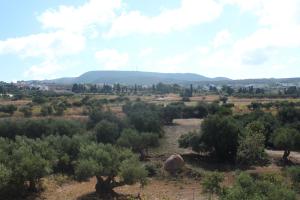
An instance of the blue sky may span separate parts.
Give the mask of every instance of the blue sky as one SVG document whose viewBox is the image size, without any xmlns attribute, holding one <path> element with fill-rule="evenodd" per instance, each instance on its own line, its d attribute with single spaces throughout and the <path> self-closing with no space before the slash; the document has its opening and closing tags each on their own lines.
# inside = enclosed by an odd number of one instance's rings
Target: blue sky
<svg viewBox="0 0 300 200">
<path fill-rule="evenodd" d="M 1 69 L 0 80 L 7 81 L 38 79 L 50 79 L 59 77 L 76 76 L 91 70 L 130 70 L 168 72 L 191 72 L 211 77 L 224 76 L 234 79 L 272 77 L 300 77 L 300 0 L 153 0 L 44 0 L 8 1 L 0 0 L 0 65 Z"/>
</svg>

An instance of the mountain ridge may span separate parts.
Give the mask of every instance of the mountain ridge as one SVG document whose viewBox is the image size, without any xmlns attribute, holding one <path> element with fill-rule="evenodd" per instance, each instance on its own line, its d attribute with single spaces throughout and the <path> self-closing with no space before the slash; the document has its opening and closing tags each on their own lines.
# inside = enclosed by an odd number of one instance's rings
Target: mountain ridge
<svg viewBox="0 0 300 200">
<path fill-rule="evenodd" d="M 80 83 L 101 84 L 107 83 L 105 84 L 112 84 L 116 83 L 125 84 L 140 84 L 145 85 L 156 84 L 160 82 L 166 83 L 170 83 L 176 84 L 174 83 L 182 84 L 194 82 L 211 81 L 225 81 L 232 80 L 227 78 L 223 77 L 210 78 L 205 76 L 194 73 L 165 73 L 153 72 L 131 71 L 89 71 L 77 77 L 67 77 L 50 80 L 45 80 L 41 82 L 47 83 L 68 84 Z"/>
</svg>

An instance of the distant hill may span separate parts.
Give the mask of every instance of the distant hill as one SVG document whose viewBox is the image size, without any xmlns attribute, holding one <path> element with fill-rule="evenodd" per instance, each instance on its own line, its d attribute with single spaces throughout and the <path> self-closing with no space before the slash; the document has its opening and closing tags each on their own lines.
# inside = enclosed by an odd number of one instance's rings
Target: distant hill
<svg viewBox="0 0 300 200">
<path fill-rule="evenodd" d="M 172 84 L 186 84 L 196 82 L 200 82 L 204 81 L 208 82 L 221 81 L 226 81 L 231 80 L 223 77 L 211 78 L 200 75 L 192 73 L 165 73 L 151 72 L 129 71 L 91 71 L 85 73 L 78 77 L 70 78 L 62 78 L 51 80 L 46 80 L 42 82 L 49 83 L 63 84 L 84 83 L 93 83 L 91 84 L 102 83 L 110 84 L 117 83 L 130 85 L 134 84 L 147 85 L 156 84 L 160 82 Z"/>
</svg>

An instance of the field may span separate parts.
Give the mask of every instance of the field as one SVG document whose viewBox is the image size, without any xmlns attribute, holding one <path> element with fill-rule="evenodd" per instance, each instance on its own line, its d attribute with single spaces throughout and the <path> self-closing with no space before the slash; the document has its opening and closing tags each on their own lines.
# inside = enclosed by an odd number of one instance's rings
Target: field
<svg viewBox="0 0 300 200">
<path fill-rule="evenodd" d="M 199 155 L 194 152 L 189 148 L 184 149 L 179 147 L 178 140 L 181 136 L 191 132 L 199 132 L 203 119 L 190 118 L 188 119 L 174 119 L 172 125 L 164 125 L 164 136 L 159 140 L 160 147 L 150 148 L 148 157 L 146 163 L 153 163 L 159 166 L 159 170 L 158 175 L 148 179 L 147 185 L 142 189 L 139 184 L 127 186 L 118 187 L 115 191 L 125 199 L 132 199 L 140 194 L 143 200 L 200 200 L 208 199 L 208 195 L 203 193 L 203 189 L 201 183 L 206 174 L 217 170 L 223 173 L 225 178 L 221 186 L 232 186 L 240 170 L 231 164 L 225 163 L 219 163 L 211 160 L 207 160 L 205 156 Z M 96 178 L 92 178 L 87 181 L 81 182 L 74 181 L 72 178 L 60 177 L 53 176 L 45 177 L 42 180 L 42 185 L 44 189 L 41 193 L 27 198 L 29 200 L 81 200 L 98 199 L 95 190 Z M 54 118 L 59 119 L 70 119 L 87 123 L 88 119 L 86 108 L 82 106 L 71 106 L 67 108 L 61 116 L 41 116 L 41 105 L 35 103 L 32 107 L 32 119 Z M 243 170 L 253 174 L 275 173 L 282 174 L 282 167 L 278 164 L 283 153 L 282 151 L 266 150 L 270 158 L 270 163 L 265 166 L 253 166 Z M 264 103 L 287 100 L 287 99 L 258 99 L 228 97 L 228 103 L 234 103 L 233 113 L 238 114 L 251 112 L 247 106 L 254 102 Z M 180 174 L 176 176 L 172 176 L 165 172 L 162 166 L 167 158 L 174 154 L 178 154 L 182 155 L 186 162 L 184 167 Z M 108 101 L 103 107 L 104 110 L 110 111 L 120 118 L 125 116 L 122 110 L 122 106 L 126 103 L 122 101 L 118 102 L 113 101 L 119 96 L 111 95 L 90 95 L 90 99 L 95 100 L 102 100 L 104 99 Z M 152 95 L 148 96 L 129 96 L 128 99 L 132 101 L 139 99 L 144 102 L 151 103 L 158 105 L 167 105 L 173 102 L 180 102 L 182 98 L 174 94 L 169 95 L 159 96 Z M 199 101 L 209 103 L 219 100 L 219 96 L 215 95 L 208 96 L 198 96 L 190 98 L 190 101 L 183 103 L 187 106 L 196 106 Z M 21 107 L 31 103 L 31 99 L 25 100 L 10 101 L 8 100 L 0 100 L 0 105 L 7 105 L 12 104 Z M 69 98 L 64 97 L 55 99 L 54 101 L 61 101 L 66 100 L 72 105 L 84 98 L 80 94 Z M 12 116 L 4 113 L 0 113 L 0 118 L 6 119 L 7 118 L 14 119 L 23 118 L 23 114 L 17 110 Z M 296 152 L 292 152 L 289 159 L 296 164 L 300 164 L 300 153 Z M 300 101 L 292 98 L 287 101 Z M 215 197 L 212 199 L 219 199 Z"/>
<path fill-rule="evenodd" d="M 165 177 L 159 178 L 161 179 L 155 178 L 150 179 L 148 184 L 141 190 L 140 189 L 139 185 L 125 186 L 117 189 L 117 192 L 126 195 L 136 195 L 141 191 L 141 196 L 146 200 L 201 200 L 207 199 L 206 195 L 202 194 L 201 189 L 200 181 L 193 178 L 171 177 L 164 173 Z M 192 152 L 184 149 L 178 148 L 178 144 L 177 140 L 182 134 L 186 134 L 190 131 L 199 130 L 200 126 L 201 120 L 197 119 L 192 119 L 184 120 L 180 119 L 175 121 L 176 125 L 172 126 L 165 126 L 165 136 L 161 142 L 161 146 L 157 149 L 151 149 L 150 158 L 153 161 L 162 163 L 169 156 L 175 153 L 183 154 Z M 93 177 L 89 182 L 77 183 L 67 183 L 61 187 L 53 186 L 53 185 L 41 195 L 40 199 L 54 200 L 77 199 L 88 199 L 93 198 L 94 188 L 96 181 Z"/>
<path fill-rule="evenodd" d="M 201 182 L 201 178 L 185 177 L 172 177 L 164 173 L 161 178 L 151 178 L 145 188 L 140 189 L 140 185 L 126 186 L 118 188 L 116 191 L 123 195 L 137 195 L 141 193 L 142 198 L 146 200 L 207 200 L 207 195 L 202 193 Z M 151 149 L 150 156 L 152 161 L 158 162 L 162 162 L 170 155 L 176 153 L 186 155 L 192 154 L 191 150 L 182 149 L 178 147 L 177 140 L 181 135 L 192 131 L 199 130 L 201 120 L 197 119 L 179 119 L 175 121 L 176 126 L 165 126 L 165 136 L 161 142 L 161 146 L 157 149 Z M 98 199 L 94 193 L 94 188 L 96 181 L 95 177 L 86 182 L 68 182 L 59 187 L 54 181 L 45 180 L 45 185 L 47 185 L 47 189 L 36 199 L 55 200 L 81 200 Z M 211 170 L 218 169 L 225 173 L 224 185 L 229 186 L 233 184 L 236 171 L 228 166 L 219 165 L 215 164 L 209 165 L 206 163 L 199 164 L 187 163 L 186 168 L 187 171 L 193 170 L 202 174 L 204 174 Z M 272 173 L 281 173 L 281 167 L 279 167 L 275 164 L 280 158 L 282 154 L 282 151 L 271 151 L 267 150 L 268 154 L 272 157 L 273 163 L 266 167 L 257 167 L 247 170 L 248 172 L 253 174 Z M 293 152 L 290 158 L 296 162 L 300 163 L 300 153 Z"/>
</svg>

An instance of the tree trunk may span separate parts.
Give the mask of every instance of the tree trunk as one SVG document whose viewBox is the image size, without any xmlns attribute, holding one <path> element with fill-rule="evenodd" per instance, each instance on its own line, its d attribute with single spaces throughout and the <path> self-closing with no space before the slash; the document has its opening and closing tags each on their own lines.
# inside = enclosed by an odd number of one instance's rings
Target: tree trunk
<svg viewBox="0 0 300 200">
<path fill-rule="evenodd" d="M 116 194 L 113 189 L 116 187 L 122 186 L 125 185 L 123 182 L 116 182 L 114 179 L 114 177 L 107 177 L 105 180 L 104 178 L 100 176 L 96 176 L 97 180 L 96 187 L 95 185 L 96 193 L 102 197 L 111 197 L 116 196 Z"/>
<path fill-rule="evenodd" d="M 36 181 L 34 180 L 30 180 L 29 183 L 29 191 L 32 192 L 37 192 L 36 185 Z"/>
<path fill-rule="evenodd" d="M 96 193 L 97 193 L 102 196 L 105 195 L 111 194 L 115 193 L 113 192 L 113 188 L 111 184 L 110 185 L 110 180 L 107 179 L 109 179 L 108 177 L 105 181 L 101 176 L 97 176 L 97 182 L 95 187 L 96 191 Z"/>
<path fill-rule="evenodd" d="M 140 161 L 145 161 L 147 156 L 147 152 L 143 149 L 142 149 L 138 152 L 140 152 Z"/>
<path fill-rule="evenodd" d="M 282 158 L 285 164 L 286 163 L 288 162 L 288 158 L 290 154 L 290 150 L 285 150 Z"/>
</svg>

